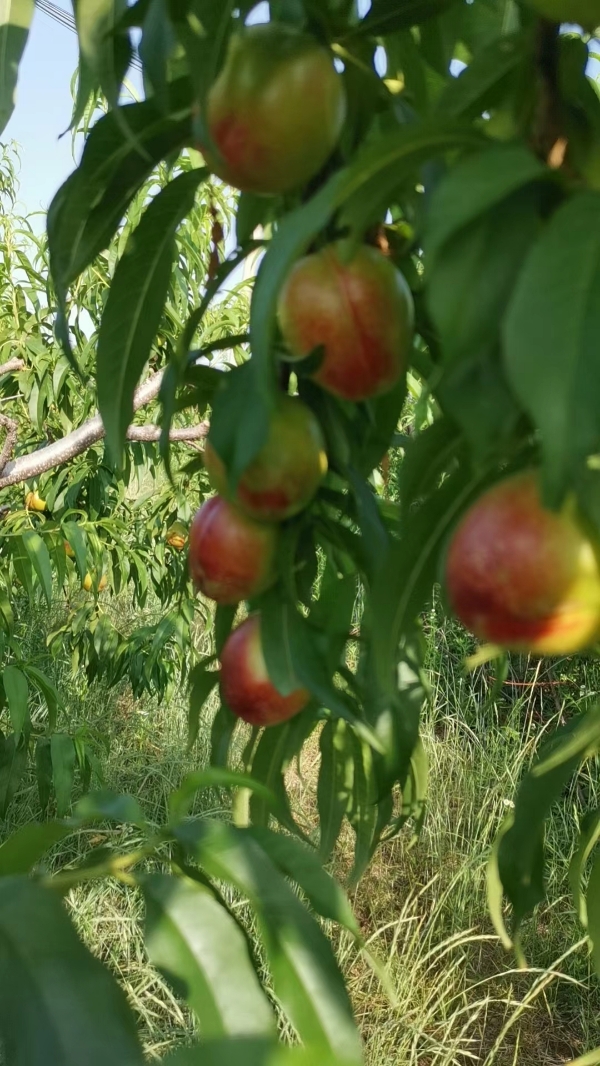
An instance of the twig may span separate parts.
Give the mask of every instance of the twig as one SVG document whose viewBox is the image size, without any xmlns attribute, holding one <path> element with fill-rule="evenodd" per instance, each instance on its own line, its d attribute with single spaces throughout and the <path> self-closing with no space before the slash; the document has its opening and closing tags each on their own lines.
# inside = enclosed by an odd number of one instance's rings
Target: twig
<svg viewBox="0 0 600 1066">
<path fill-rule="evenodd" d="M 0 478 L 0 489 L 17 484 L 43 473 L 72 459 L 87 450 L 105 436 L 105 432 L 101 417 L 97 414 L 67 436 L 36 451 L 6 463 Z M 133 401 L 134 412 L 148 404 L 158 396 L 165 371 L 159 371 L 135 390 Z M 183 441 L 199 439 L 206 436 L 208 431 L 207 423 L 180 430 L 171 430 L 170 439 Z M 160 427 L 152 425 L 147 427 L 132 426 L 128 431 L 127 436 L 129 440 L 158 440 L 160 435 Z"/>
</svg>

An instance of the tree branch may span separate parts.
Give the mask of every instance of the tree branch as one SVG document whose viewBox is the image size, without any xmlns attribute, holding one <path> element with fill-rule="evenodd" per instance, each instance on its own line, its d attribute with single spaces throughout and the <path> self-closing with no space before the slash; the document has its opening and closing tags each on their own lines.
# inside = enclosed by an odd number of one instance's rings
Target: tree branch
<svg viewBox="0 0 600 1066">
<path fill-rule="evenodd" d="M 25 363 L 23 360 L 17 357 L 13 357 L 5 363 L 0 365 L 0 376 L 1 376 L 24 369 Z"/>
<path fill-rule="evenodd" d="M 43 473 L 72 459 L 87 450 L 104 437 L 105 432 L 100 415 L 97 414 L 65 437 L 33 452 L 5 464 L 0 477 L 0 489 L 17 484 Z M 162 382 L 164 371 L 160 371 L 137 388 L 134 394 L 133 405 L 135 411 L 148 404 L 158 396 Z M 177 441 L 194 441 L 207 436 L 208 424 L 204 422 L 193 427 L 171 430 L 170 439 Z M 127 433 L 127 439 L 134 441 L 155 441 L 159 439 L 161 430 L 159 426 L 131 426 Z M 8 363 L 4 367 L 0 366 L 0 373 L 4 372 Z"/>
</svg>

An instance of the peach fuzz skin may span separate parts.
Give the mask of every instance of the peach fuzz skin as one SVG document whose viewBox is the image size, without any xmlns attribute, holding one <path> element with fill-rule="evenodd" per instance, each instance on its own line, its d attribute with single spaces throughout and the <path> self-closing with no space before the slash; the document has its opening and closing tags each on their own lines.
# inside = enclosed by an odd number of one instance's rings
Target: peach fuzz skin
<svg viewBox="0 0 600 1066">
<path fill-rule="evenodd" d="M 594 546 L 575 518 L 569 505 L 557 514 L 542 507 L 536 472 L 527 471 L 506 479 L 488 490 L 466 513 L 453 535 L 446 560 L 446 580 L 449 602 L 462 623 L 480 639 L 513 650 L 549 655 L 570 654 L 588 647 L 600 632 L 600 570 Z"/>
<path fill-rule="evenodd" d="M 282 521 L 300 512 L 310 502 L 327 470 L 327 459 L 323 437 L 318 421 L 310 409 L 298 399 L 282 395 L 278 401 L 264 446 L 242 474 L 232 501 L 254 519 L 267 522 Z M 209 440 L 205 446 L 204 461 L 213 487 L 223 496 L 230 496 L 225 467 Z"/>
<path fill-rule="evenodd" d="M 411 292 L 402 274 L 377 250 L 368 246 L 361 247 L 349 262 L 342 261 L 337 247 L 331 245 L 298 261 L 292 269 L 282 289 L 278 304 L 278 315 L 281 331 L 293 358 L 302 358 L 319 346 L 325 347 L 322 362 L 312 377 L 323 388 L 344 399 L 357 402 L 387 391 L 397 382 L 406 369 L 413 335 L 413 304 Z"/>
<path fill-rule="evenodd" d="M 254 726 L 271 726 L 287 720 L 301 711 L 309 701 L 309 693 L 303 689 L 299 689 L 286 696 L 281 695 L 270 681 L 262 650 L 259 615 L 252 615 L 229 635 L 221 654 L 221 690 L 224 701 L 235 715 Z"/>
<path fill-rule="evenodd" d="M 333 150 L 341 132 L 346 110 L 344 86 L 329 53 L 312 38 L 288 26 L 273 24 L 253 27 L 232 37 L 223 69 L 210 90 L 207 101 L 207 124 L 211 139 L 219 154 L 215 159 L 209 149 L 205 154 L 215 173 L 236 188 L 261 194 L 278 193 L 302 186 L 321 169 Z"/>
<path fill-rule="evenodd" d="M 274 561 L 278 535 L 276 527 L 257 524 L 225 500 L 217 496 L 206 501 L 194 517 L 190 530 L 189 571 L 195 586 L 205 595 L 220 604 L 230 605 L 251 597 L 265 590 L 275 577 Z"/>
</svg>

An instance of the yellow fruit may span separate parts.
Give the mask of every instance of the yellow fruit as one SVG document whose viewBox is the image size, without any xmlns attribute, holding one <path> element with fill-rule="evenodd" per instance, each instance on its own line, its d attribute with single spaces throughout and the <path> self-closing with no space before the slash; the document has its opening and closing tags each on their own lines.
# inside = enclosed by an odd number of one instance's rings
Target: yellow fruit
<svg viewBox="0 0 600 1066">
<path fill-rule="evenodd" d="M 65 552 L 68 557 L 73 558 L 75 557 L 75 553 L 69 542 L 65 540 L 64 545 Z"/>
<path fill-rule="evenodd" d="M 88 592 L 92 590 L 93 586 L 93 580 L 91 575 L 88 571 L 85 576 L 82 586 L 84 590 Z M 98 587 L 98 591 L 101 591 L 106 588 L 107 584 L 107 579 L 106 575 L 102 575 Z"/>
<path fill-rule="evenodd" d="M 179 522 L 175 522 L 169 529 L 167 532 L 167 543 L 177 551 L 181 551 L 185 547 L 187 540 L 187 532 L 184 525 Z"/>
<path fill-rule="evenodd" d="M 37 491 L 27 493 L 25 501 L 26 509 L 41 512 L 46 511 L 47 507 L 46 501 L 41 499 Z"/>
</svg>

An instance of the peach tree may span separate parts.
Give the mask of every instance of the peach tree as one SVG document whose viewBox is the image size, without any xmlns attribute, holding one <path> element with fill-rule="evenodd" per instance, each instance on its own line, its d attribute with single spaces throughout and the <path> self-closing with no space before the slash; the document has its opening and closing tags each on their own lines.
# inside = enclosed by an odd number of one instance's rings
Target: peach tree
<svg viewBox="0 0 600 1066">
<path fill-rule="evenodd" d="M 524 651 L 548 655 L 593 653 L 600 631 L 599 525 L 600 381 L 596 339 L 600 317 L 600 101 L 590 74 L 590 45 L 600 14 L 596 0 L 517 3 L 513 0 L 272 0 L 259 26 L 246 0 L 75 0 L 80 62 L 74 121 L 89 127 L 80 164 L 56 195 L 47 216 L 52 293 L 47 320 L 83 398 L 97 397 L 108 462 L 117 475 L 127 467 L 135 408 L 159 375 L 158 453 L 167 478 L 178 484 L 173 441 L 208 413 L 210 426 L 204 455 L 185 469 L 187 499 L 200 504 L 210 480 L 217 493 L 192 522 L 190 573 L 201 593 L 196 610 L 214 599 L 214 653 L 190 670 L 190 745 L 196 741 L 209 695 L 219 686 L 221 703 L 211 723 L 211 759 L 173 794 L 163 826 L 148 826 L 136 798 L 90 793 L 67 818 L 26 826 L 0 845 L 0 1030 L 9 1063 L 75 1062 L 143 1062 L 132 1019 L 111 977 L 79 944 L 59 897 L 82 878 L 114 876 L 145 894 L 147 952 L 189 1004 L 198 1020 L 200 1043 L 166 1060 L 175 1063 L 359 1063 L 361 1050 L 346 989 L 317 916 L 339 922 L 361 939 L 344 895 L 325 870 L 346 820 L 354 831 L 354 883 L 381 843 L 424 817 L 427 768 L 418 723 L 427 694 L 421 617 L 439 596 L 481 642 L 478 662 Z M 489 864 L 489 908 L 503 943 L 518 950 L 521 924 L 545 897 L 544 823 L 573 774 L 600 748 L 600 710 L 593 706 L 558 731 L 522 782 Z M 137 847 L 49 874 L 41 861 L 52 843 L 99 818 L 135 826 Z M 585 815 L 571 873 L 576 907 L 600 959 L 599 859 L 586 874 L 599 833 L 600 814 Z M 18 64 L 32 11 L 28 0 L 10 0 L 2 26 L 2 113 L 10 116 Z M 318 829 L 289 800 L 286 771 L 312 739 L 319 742 Z M 62 565 L 38 528 L 18 529 L 18 556 L 49 599 Z M 207 321 L 227 321 L 220 292 L 245 269 L 254 278 L 247 324 L 206 337 Z M 92 342 L 85 343 L 78 314 L 80 285 L 114 248 Z M 228 239 L 215 219 L 210 257 L 199 278 L 189 220 L 208 196 L 211 211 L 220 196 Z M 61 513 L 48 532 L 85 579 L 82 539 L 90 511 Z M 232 824 L 188 816 L 195 792 L 215 785 L 233 791 Z M 266 963 L 261 972 L 221 889 L 225 883 L 249 901 Z M 145 100 L 123 104 L 121 89 L 135 49 L 143 67 Z M 26 669 L 9 662 L 3 682 L 10 714 L 22 696 Z M 390 454 L 398 461 L 398 502 L 384 491 Z M 302 1047 L 278 1044 L 276 1022 L 288 1019 Z M 169 616 L 190 610 L 166 584 Z M 14 442 L 9 425 L 0 488 L 6 484 Z M 219 349 L 237 354 L 219 368 L 210 357 Z M 139 578 L 153 564 L 147 553 L 135 567 Z M 47 418 L 40 381 L 34 408 Z"/>
</svg>

